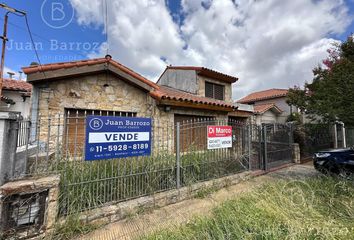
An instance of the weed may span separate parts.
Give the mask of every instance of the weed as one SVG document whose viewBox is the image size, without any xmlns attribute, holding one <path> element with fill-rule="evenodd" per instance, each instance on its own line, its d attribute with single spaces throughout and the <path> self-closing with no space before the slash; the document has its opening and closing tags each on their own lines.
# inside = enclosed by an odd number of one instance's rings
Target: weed
<svg viewBox="0 0 354 240">
<path fill-rule="evenodd" d="M 71 215 L 69 216 L 68 216 L 63 224 L 59 224 L 57 225 L 53 234 L 50 238 L 52 240 L 62 240 L 71 239 L 76 236 L 86 234 L 100 227 L 92 224 L 83 224 L 80 220 L 78 215 Z"/>
<path fill-rule="evenodd" d="M 229 200 L 213 210 L 213 215 L 210 217 L 204 217 L 193 220 L 188 224 L 179 228 L 169 229 L 152 234 L 144 239 L 228 239 L 354 239 L 354 183 L 349 181 L 327 177 L 317 177 L 301 181 L 281 181 L 265 185 L 254 191 L 249 193 L 244 193 L 234 200 Z"/>
<path fill-rule="evenodd" d="M 209 187 L 203 187 L 196 192 L 195 197 L 198 198 L 206 198 L 206 197 L 211 195 L 213 193 L 218 190 L 215 186 L 211 186 Z"/>
</svg>

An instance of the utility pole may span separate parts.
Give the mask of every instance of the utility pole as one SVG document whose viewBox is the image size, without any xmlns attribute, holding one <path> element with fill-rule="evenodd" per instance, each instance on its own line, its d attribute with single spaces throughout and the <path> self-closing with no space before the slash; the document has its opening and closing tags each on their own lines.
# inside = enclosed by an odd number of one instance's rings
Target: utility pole
<svg viewBox="0 0 354 240">
<path fill-rule="evenodd" d="M 26 12 L 18 10 L 1 3 L 0 6 L 0 8 L 4 8 L 7 11 L 5 15 L 4 22 L 3 35 L 1 36 L 0 37 L 2 40 L 2 52 L 1 56 L 0 75 L 0 98 L 2 95 L 3 82 L 4 68 L 4 64 L 6 47 L 6 43 L 8 40 L 7 35 L 8 15 L 11 13 L 17 15 L 25 16 L 26 14 Z"/>
</svg>

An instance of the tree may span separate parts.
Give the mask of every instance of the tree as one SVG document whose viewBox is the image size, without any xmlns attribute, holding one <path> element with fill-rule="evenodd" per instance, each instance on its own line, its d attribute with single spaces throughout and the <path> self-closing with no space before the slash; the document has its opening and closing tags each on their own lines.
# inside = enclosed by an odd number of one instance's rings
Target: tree
<svg viewBox="0 0 354 240">
<path fill-rule="evenodd" d="M 329 54 L 328 58 L 323 61 L 324 67 L 318 66 L 313 70 L 314 76 L 312 83 L 305 83 L 304 88 L 295 87 L 289 90 L 288 98 L 287 100 L 289 104 L 296 106 L 303 112 L 315 116 L 321 116 L 324 121 L 328 122 L 341 121 L 348 125 L 354 126 L 354 44 L 353 37 L 348 37 L 347 41 L 335 46 L 331 49 L 327 50 Z"/>
</svg>

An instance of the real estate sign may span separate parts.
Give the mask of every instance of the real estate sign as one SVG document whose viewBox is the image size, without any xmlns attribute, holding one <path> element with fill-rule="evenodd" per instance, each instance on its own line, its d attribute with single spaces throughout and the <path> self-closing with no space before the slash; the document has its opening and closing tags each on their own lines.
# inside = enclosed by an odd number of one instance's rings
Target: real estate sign
<svg viewBox="0 0 354 240">
<path fill-rule="evenodd" d="M 207 127 L 208 135 L 208 140 L 207 138 L 208 144 L 208 149 L 210 149 L 231 148 L 232 146 L 232 127 L 230 126 L 209 126 Z"/>
<path fill-rule="evenodd" d="M 151 154 L 151 127 L 152 123 L 150 118 L 134 118 L 122 117 L 100 116 L 88 116 L 86 119 L 86 129 L 85 152 L 85 160 L 92 161 L 90 160 L 110 159 L 127 157 L 149 155 Z"/>
</svg>

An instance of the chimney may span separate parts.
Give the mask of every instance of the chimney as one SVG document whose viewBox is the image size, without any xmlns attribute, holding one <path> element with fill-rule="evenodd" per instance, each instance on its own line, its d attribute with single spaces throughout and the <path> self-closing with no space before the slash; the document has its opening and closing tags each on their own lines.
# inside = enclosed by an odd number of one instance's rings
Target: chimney
<svg viewBox="0 0 354 240">
<path fill-rule="evenodd" d="M 12 72 L 7 72 L 9 76 L 10 79 L 13 79 L 13 76 L 16 74 Z"/>
<path fill-rule="evenodd" d="M 19 80 L 21 81 L 22 80 L 22 76 L 23 72 L 21 71 L 17 72 L 19 73 Z"/>
</svg>

